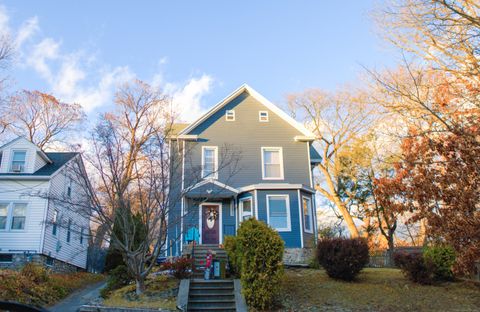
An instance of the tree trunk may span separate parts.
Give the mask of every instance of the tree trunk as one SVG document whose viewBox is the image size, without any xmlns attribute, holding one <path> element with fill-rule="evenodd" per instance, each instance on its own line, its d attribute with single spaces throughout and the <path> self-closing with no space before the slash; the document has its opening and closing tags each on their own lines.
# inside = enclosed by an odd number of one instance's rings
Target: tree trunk
<svg viewBox="0 0 480 312">
<path fill-rule="evenodd" d="M 346 223 L 348 229 L 352 238 L 357 238 L 359 237 L 359 233 L 357 228 L 354 222 L 352 217 L 348 211 L 347 207 L 344 203 L 338 196 L 334 195 L 334 202 L 337 207 L 341 213 Z"/>
<path fill-rule="evenodd" d="M 394 266 L 394 262 L 393 258 L 395 246 L 394 245 L 394 236 L 392 231 L 390 229 L 389 231 L 389 235 L 387 238 L 388 243 L 387 258 L 387 265 L 391 267 Z"/>
<path fill-rule="evenodd" d="M 142 277 L 136 277 L 136 294 L 139 295 L 143 294 L 145 290 L 145 279 Z"/>
</svg>

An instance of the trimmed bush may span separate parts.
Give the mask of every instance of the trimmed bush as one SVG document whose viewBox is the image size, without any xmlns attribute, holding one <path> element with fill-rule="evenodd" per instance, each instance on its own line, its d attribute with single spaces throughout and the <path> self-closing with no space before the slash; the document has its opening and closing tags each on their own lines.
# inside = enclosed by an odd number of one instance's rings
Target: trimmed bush
<svg viewBox="0 0 480 312">
<path fill-rule="evenodd" d="M 184 279 L 190 276 L 192 267 L 193 259 L 191 259 L 180 257 L 182 258 L 177 258 L 173 260 L 170 262 L 166 262 L 162 265 L 162 269 L 167 270 L 171 270 L 174 277 L 178 279 Z"/>
<path fill-rule="evenodd" d="M 282 262 L 284 249 L 284 243 L 277 232 L 264 223 L 250 218 L 249 220 L 243 221 L 237 232 L 237 240 L 236 248 L 241 256 L 241 275 L 242 291 L 249 306 L 253 308 L 263 310 L 272 306 L 275 297 L 278 293 L 281 279 L 283 275 L 283 266 Z"/>
<path fill-rule="evenodd" d="M 367 242 L 363 239 L 359 238 L 354 239 L 340 238 L 324 238 L 319 241 L 317 245 L 317 258 L 318 262 L 326 271 L 329 277 L 348 281 L 352 281 L 364 267 L 368 264 L 369 258 L 369 251 Z"/>
<path fill-rule="evenodd" d="M 394 259 L 395 263 L 403 272 L 407 278 L 416 283 L 423 284 L 431 284 L 435 282 L 448 281 L 453 280 L 453 273 L 451 269 L 455 261 L 455 252 L 450 247 L 442 246 L 431 246 L 424 249 L 423 253 L 415 253 L 411 254 L 401 253 L 394 253 Z"/>
<path fill-rule="evenodd" d="M 235 276 L 238 277 L 240 276 L 241 268 L 241 264 L 242 256 L 239 249 L 238 245 L 237 238 L 236 236 L 226 236 L 224 240 L 224 248 L 228 256 L 229 262 L 230 273 Z"/>
<path fill-rule="evenodd" d="M 423 284 L 431 284 L 432 282 L 433 272 L 432 267 L 426 264 L 421 253 L 409 253 L 411 254 L 403 253 L 394 253 L 394 259 L 395 265 L 399 267 L 407 278 L 412 281 L 416 283 Z"/>
<path fill-rule="evenodd" d="M 454 276 L 452 270 L 452 268 L 455 262 L 455 251 L 451 247 L 447 246 L 432 246 L 425 248 L 423 254 L 423 258 L 427 266 L 430 266 L 433 270 L 434 279 L 438 281 L 449 281 L 453 280 Z"/>
</svg>

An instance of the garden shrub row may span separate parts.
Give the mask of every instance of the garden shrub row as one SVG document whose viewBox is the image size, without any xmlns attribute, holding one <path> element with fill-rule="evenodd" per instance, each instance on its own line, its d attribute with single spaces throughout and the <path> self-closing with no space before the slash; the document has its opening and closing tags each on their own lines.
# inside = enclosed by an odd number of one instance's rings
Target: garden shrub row
<svg viewBox="0 0 480 312">
<path fill-rule="evenodd" d="M 233 272 L 240 275 L 242 286 L 242 292 L 248 305 L 256 309 L 263 310 L 269 308 L 273 305 L 275 297 L 278 293 L 281 279 L 283 275 L 283 262 L 284 243 L 277 232 L 263 222 L 254 219 L 250 219 L 243 222 L 239 228 L 236 237 L 228 237 L 224 245 L 229 257 Z"/>
<path fill-rule="evenodd" d="M 29 263 L 23 267 L 22 271 L 6 270 L 0 270 L 0 300 L 13 300 L 20 303 L 32 305 L 46 306 L 54 303 L 65 297 L 75 290 L 91 283 L 99 281 L 105 278 L 101 275 L 83 272 L 64 274 L 52 273 L 43 267 Z"/>
</svg>

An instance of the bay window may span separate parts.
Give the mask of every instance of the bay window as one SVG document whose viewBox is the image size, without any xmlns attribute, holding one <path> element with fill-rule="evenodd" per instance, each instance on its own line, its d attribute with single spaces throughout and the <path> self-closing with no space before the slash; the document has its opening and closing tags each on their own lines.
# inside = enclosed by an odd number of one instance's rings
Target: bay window
<svg viewBox="0 0 480 312">
<path fill-rule="evenodd" d="M 278 231 L 291 231 L 290 209 L 289 200 L 289 195 L 267 195 L 267 213 L 268 223 L 270 226 Z"/>
</svg>

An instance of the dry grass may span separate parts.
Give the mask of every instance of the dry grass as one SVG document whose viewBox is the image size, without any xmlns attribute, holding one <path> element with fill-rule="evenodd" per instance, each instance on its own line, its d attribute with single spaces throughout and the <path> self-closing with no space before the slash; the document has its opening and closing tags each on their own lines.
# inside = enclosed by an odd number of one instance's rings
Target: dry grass
<svg viewBox="0 0 480 312">
<path fill-rule="evenodd" d="M 282 285 L 281 303 L 284 311 L 380 311 L 384 312 L 423 311 L 480 311 L 480 286 L 465 282 L 446 283 L 440 286 L 425 286 L 413 284 L 405 278 L 398 269 L 365 269 L 359 276 L 357 281 L 349 283 L 330 279 L 323 270 L 303 269 L 288 269 L 285 273 L 285 278 Z"/>
<path fill-rule="evenodd" d="M 129 285 L 114 291 L 110 294 L 108 298 L 104 300 L 103 304 L 106 306 L 124 307 L 131 308 L 150 308 L 172 310 L 176 310 L 176 296 L 179 283 L 177 279 L 162 276 L 146 281 L 146 290 L 143 295 L 137 296 L 135 293 L 135 285 Z"/>
</svg>

